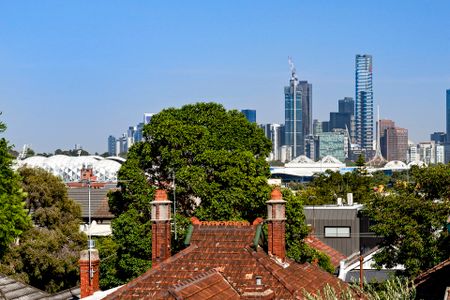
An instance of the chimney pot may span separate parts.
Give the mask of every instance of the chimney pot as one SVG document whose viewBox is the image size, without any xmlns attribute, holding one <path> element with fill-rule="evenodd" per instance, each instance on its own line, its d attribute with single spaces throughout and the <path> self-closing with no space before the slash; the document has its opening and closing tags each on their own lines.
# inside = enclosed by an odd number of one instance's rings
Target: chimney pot
<svg viewBox="0 0 450 300">
<path fill-rule="evenodd" d="M 159 189 L 155 191 L 155 199 L 151 202 L 152 206 L 152 214 L 151 218 L 152 222 L 152 263 L 154 267 L 160 262 L 170 257 L 171 253 L 171 226 L 170 222 L 171 216 L 170 214 L 171 210 L 170 203 L 172 202 L 168 200 L 167 194 L 165 190 Z"/>
<path fill-rule="evenodd" d="M 271 200 L 267 201 L 267 205 L 268 213 L 267 211 L 268 231 L 268 240 L 269 248 L 268 250 L 269 254 L 274 255 L 284 261 L 286 255 L 285 244 L 285 203 L 287 202 L 282 199 L 282 195 L 279 189 L 275 188 L 271 194 Z"/>
<path fill-rule="evenodd" d="M 282 194 L 279 188 L 274 188 L 271 193 L 271 200 L 282 200 Z"/>
<path fill-rule="evenodd" d="M 99 285 L 99 277 L 100 263 L 99 254 L 97 249 L 91 249 L 87 250 L 82 250 L 80 254 L 79 267 L 80 265 L 80 286 L 81 298 L 83 298 L 91 295 L 96 291 L 100 290 Z"/>
<path fill-rule="evenodd" d="M 161 189 L 157 189 L 155 192 L 155 201 L 167 201 L 168 199 L 167 193 L 166 191 Z"/>
</svg>

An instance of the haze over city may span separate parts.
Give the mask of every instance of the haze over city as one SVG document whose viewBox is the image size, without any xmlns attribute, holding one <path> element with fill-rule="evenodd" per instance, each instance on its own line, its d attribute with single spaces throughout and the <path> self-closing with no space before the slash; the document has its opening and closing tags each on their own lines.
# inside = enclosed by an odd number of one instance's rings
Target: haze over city
<svg viewBox="0 0 450 300">
<path fill-rule="evenodd" d="M 288 85 L 290 76 L 288 56 L 293 57 L 299 80 L 308 80 L 313 86 L 313 119 L 326 120 L 330 111 L 337 111 L 337 99 L 355 96 L 355 54 L 369 54 L 373 56 L 373 86 L 375 106 L 379 105 L 382 118 L 392 119 L 400 126 L 409 129 L 409 139 L 417 142 L 429 139 L 430 132 L 445 131 L 445 91 L 450 88 L 450 1 L 379 1 L 368 3 L 359 1 L 333 2 L 268 1 L 250 2 L 175 2 L 157 4 L 144 1 L 113 2 L 109 1 L 82 2 L 76 1 L 12 1 L 0 3 L 0 109 L 3 113 L 2 118 L 8 126 L 6 136 L 18 149 L 28 143 L 36 152 L 53 152 L 56 148 L 67 149 L 79 144 L 90 152 L 106 152 L 106 140 L 109 134 L 119 135 L 129 126 L 141 122 L 144 112 L 158 112 L 164 108 L 202 101 L 215 101 L 230 109 L 256 109 L 258 123 L 284 122 L 284 86 Z"/>
</svg>

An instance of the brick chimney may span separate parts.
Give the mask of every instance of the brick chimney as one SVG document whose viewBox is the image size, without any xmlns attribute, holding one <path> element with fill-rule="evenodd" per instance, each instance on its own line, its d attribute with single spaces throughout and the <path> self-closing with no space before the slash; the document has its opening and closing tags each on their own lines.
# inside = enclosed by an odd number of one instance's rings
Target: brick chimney
<svg viewBox="0 0 450 300">
<path fill-rule="evenodd" d="M 165 190 L 158 189 L 155 193 L 155 200 L 151 202 L 152 206 L 151 221 L 152 219 L 152 266 L 156 266 L 159 262 L 163 261 L 168 258 L 171 254 L 171 226 L 170 222 L 171 216 L 171 212 L 170 205 L 172 202 L 168 200 L 167 194 Z"/>
<path fill-rule="evenodd" d="M 285 244 L 285 203 L 287 202 L 282 199 L 282 195 L 279 188 L 275 188 L 271 194 L 271 199 L 266 202 L 268 211 L 267 217 L 268 225 L 268 250 L 269 254 L 277 257 L 284 260 L 286 255 Z"/>
<path fill-rule="evenodd" d="M 80 268 L 80 286 L 81 298 L 83 298 L 92 295 L 94 292 L 99 290 L 99 273 L 100 263 L 99 254 L 97 249 L 91 249 L 87 250 L 82 250 L 80 254 L 80 258 L 79 262 Z"/>
</svg>

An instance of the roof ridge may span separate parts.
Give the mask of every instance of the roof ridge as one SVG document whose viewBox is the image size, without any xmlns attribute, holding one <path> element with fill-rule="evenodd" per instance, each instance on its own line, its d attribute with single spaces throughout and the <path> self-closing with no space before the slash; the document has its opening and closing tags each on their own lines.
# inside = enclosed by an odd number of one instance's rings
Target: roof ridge
<svg viewBox="0 0 450 300">
<path fill-rule="evenodd" d="M 172 289 L 175 291 L 179 290 L 179 289 L 184 287 L 190 284 L 196 283 L 199 281 L 209 277 L 215 274 L 219 274 L 221 275 L 215 268 L 211 268 L 213 269 L 210 269 L 197 275 L 182 281 L 172 286 L 171 290 Z"/>
<path fill-rule="evenodd" d="M 284 267 L 280 265 L 276 262 L 264 252 L 265 255 L 260 256 L 258 252 L 253 250 L 251 247 L 246 247 L 246 250 L 255 258 L 256 262 L 260 264 L 263 267 L 270 273 L 272 274 L 274 278 L 284 286 L 292 296 L 293 296 L 297 295 L 295 293 L 296 289 L 289 282 L 285 280 L 278 274 L 278 270 L 277 270 L 271 266 L 270 266 L 263 262 L 263 260 L 265 260 L 273 264 L 274 264 L 282 269 L 284 269 Z"/>
<path fill-rule="evenodd" d="M 122 290 L 125 290 L 135 286 L 137 284 L 142 280 L 143 280 L 157 272 L 169 263 L 173 262 L 183 257 L 198 248 L 198 246 L 194 245 L 190 245 L 190 246 L 186 248 L 172 256 L 159 263 L 155 266 L 151 265 L 153 266 L 147 271 L 143 274 L 137 277 L 117 290 L 117 291 L 113 294 L 118 293 Z M 104 298 L 105 299 L 109 299 L 110 297 L 109 295 Z"/>
<path fill-rule="evenodd" d="M 193 223 L 193 225 L 206 226 L 223 226 L 227 227 L 231 226 L 238 227 L 250 227 L 250 223 L 247 221 L 200 221 L 197 223 Z"/>
<path fill-rule="evenodd" d="M 420 274 L 414 279 L 414 283 L 417 285 L 421 284 L 430 274 L 450 264 L 450 258 L 448 259 L 447 259 L 434 266 Z"/>
</svg>

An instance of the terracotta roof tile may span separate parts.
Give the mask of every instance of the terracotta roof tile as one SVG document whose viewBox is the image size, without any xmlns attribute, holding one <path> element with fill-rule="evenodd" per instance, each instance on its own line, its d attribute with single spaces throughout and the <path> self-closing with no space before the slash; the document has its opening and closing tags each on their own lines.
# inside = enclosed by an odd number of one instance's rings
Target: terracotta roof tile
<svg viewBox="0 0 450 300">
<path fill-rule="evenodd" d="M 194 299 L 198 300 L 207 299 L 241 299 L 238 293 L 222 275 L 215 269 L 214 269 L 176 285 L 173 287 L 169 288 L 169 293 L 177 299 Z"/>
<path fill-rule="evenodd" d="M 298 264 L 290 260 L 283 264 L 270 257 L 259 246 L 256 252 L 252 245 L 254 236 L 256 232 L 256 225 L 232 222 L 192 222 L 195 223 L 189 247 L 160 263 L 155 267 L 104 299 L 173 299 L 177 297 L 190 297 L 191 293 L 197 292 L 202 295 L 213 295 L 216 291 L 235 299 L 285 299 L 303 298 L 303 289 L 312 293 L 328 284 L 335 287 L 346 284 L 318 267 L 308 264 Z M 238 294 L 241 298 L 235 298 L 232 290 Z M 257 278 L 260 282 L 257 286 Z"/>
<path fill-rule="evenodd" d="M 340 252 L 333 248 L 328 245 L 313 235 L 308 235 L 304 240 L 305 243 L 311 247 L 324 253 L 328 255 L 334 267 L 338 267 L 340 263 L 340 261 L 346 258 L 346 256 Z"/>
<path fill-rule="evenodd" d="M 450 258 L 444 261 L 424 272 L 415 278 L 414 283 L 416 287 L 417 297 L 419 299 L 443 299 L 448 286 L 450 286 Z"/>
</svg>

